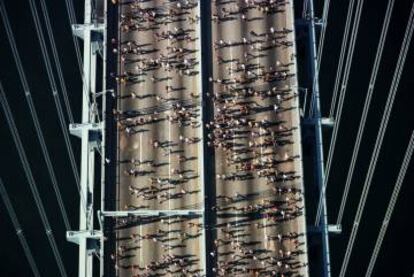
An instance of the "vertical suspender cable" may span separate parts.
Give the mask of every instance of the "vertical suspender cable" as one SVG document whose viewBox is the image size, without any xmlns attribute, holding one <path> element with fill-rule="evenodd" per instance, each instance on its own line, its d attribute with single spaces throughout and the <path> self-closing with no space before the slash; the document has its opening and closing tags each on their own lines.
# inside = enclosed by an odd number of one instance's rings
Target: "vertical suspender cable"
<svg viewBox="0 0 414 277">
<path fill-rule="evenodd" d="M 405 33 L 404 38 L 392 82 L 386 105 L 382 119 L 380 128 L 369 165 L 369 167 L 358 206 L 352 229 L 341 268 L 339 277 L 343 277 L 345 276 L 350 257 L 359 227 L 359 225 L 366 202 L 372 179 L 382 144 L 389 120 L 393 104 L 396 94 L 404 65 L 414 29 L 414 2 L 411 10 L 409 19 Z"/>
<path fill-rule="evenodd" d="M 359 126 L 354 147 L 350 165 L 348 171 L 344 191 L 341 202 L 336 223 L 337 225 L 341 225 L 343 216 L 345 209 L 346 204 L 352 178 L 355 167 L 362 138 L 364 131 L 369 109 L 371 102 L 374 89 L 379 68 L 389 27 L 391 19 L 392 12 L 395 0 L 390 0 L 388 4 L 383 25 L 378 45 L 375 59 L 368 87 L 367 94 L 364 105 L 362 115 Z"/>
<path fill-rule="evenodd" d="M 401 187 L 405 177 L 408 166 L 409 166 L 410 160 L 413 154 L 414 146 L 414 133 L 413 131 L 404 157 L 403 162 L 398 175 L 397 180 L 392 193 L 383 221 L 373 252 L 366 272 L 365 277 L 369 277 L 371 276 L 380 250 L 382 245 L 383 240 L 385 236 L 394 208 L 398 198 Z"/>
<path fill-rule="evenodd" d="M 67 276 L 67 274 L 58 248 L 48 219 L 45 210 L 44 206 L 42 201 L 28 161 L 27 156 L 24 149 L 13 118 L 2 84 L 0 82 L 0 101 L 15 144 L 28 182 L 37 208 L 39 212 L 42 222 L 44 228 L 51 248 L 56 261 L 60 272 L 60 276 L 65 277 Z"/>
<path fill-rule="evenodd" d="M 24 234 L 14 209 L 12 205 L 9 197 L 3 182 L 1 178 L 0 179 L 0 193 L 4 203 L 17 235 L 20 243 L 23 249 L 32 271 L 33 275 L 36 277 L 40 277 L 40 274 L 38 268 Z"/>
</svg>

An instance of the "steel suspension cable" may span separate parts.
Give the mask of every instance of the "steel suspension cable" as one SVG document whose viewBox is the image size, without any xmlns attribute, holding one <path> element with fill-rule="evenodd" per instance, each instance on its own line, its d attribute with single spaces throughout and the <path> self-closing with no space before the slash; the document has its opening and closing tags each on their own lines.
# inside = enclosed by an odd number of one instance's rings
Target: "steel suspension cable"
<svg viewBox="0 0 414 277">
<path fill-rule="evenodd" d="M 81 55 L 79 43 L 78 39 L 72 31 L 72 25 L 73 27 L 76 23 L 76 18 L 72 1 L 70 0 L 65 0 L 65 5 L 69 20 L 72 37 L 73 42 L 76 54 L 77 61 L 80 75 L 83 81 L 83 63 Z"/>
<path fill-rule="evenodd" d="M 65 121 L 62 108 L 59 97 L 55 80 L 53 75 L 51 63 L 49 55 L 47 49 L 45 39 L 43 34 L 41 25 L 37 9 L 34 0 L 29 0 L 30 7 L 36 30 L 41 48 L 43 59 L 45 62 L 48 77 L 57 110 L 60 126 L 63 133 L 65 142 L 69 157 L 72 170 L 74 174 L 77 187 L 85 214 L 87 214 L 86 200 L 82 193 L 82 190 L 80 186 L 80 179 L 78 169 L 71 144 L 68 130 L 65 125 Z M 88 104 L 90 109 L 92 110 L 90 101 Z M 83 93 L 87 93 L 84 89 Z M 85 83 L 82 84 L 85 86 Z M 98 119 L 99 121 L 99 114 Z"/>
<path fill-rule="evenodd" d="M 318 46 L 317 61 L 317 69 L 319 73 L 320 66 L 324 48 L 325 37 L 327 28 L 328 19 L 330 3 L 330 0 L 325 0 L 323 9 L 322 20 L 322 26 L 320 35 L 319 40 Z"/>
<path fill-rule="evenodd" d="M 324 41 L 327 27 L 329 8 L 330 4 L 330 0 L 325 0 L 323 11 L 322 20 L 322 27 L 318 45 L 318 51 L 316 60 L 316 66 L 313 83 L 312 84 L 312 91 L 316 90 L 315 84 L 319 81 L 319 75 L 322 56 L 323 51 L 324 47 Z M 314 116 L 314 107 L 316 99 L 315 100 L 315 95 L 313 92 L 312 94 L 309 111 L 309 116 L 312 117 Z"/>
<path fill-rule="evenodd" d="M 354 146 L 351 160 L 346 179 L 344 191 L 341 202 L 336 223 L 338 225 L 342 224 L 342 220 L 345 209 L 346 204 L 353 175 L 359 151 L 362 138 L 365 128 L 367 118 L 378 73 L 380 64 L 382 57 L 385 43 L 391 19 L 392 12 L 395 0 L 390 0 L 387 7 L 384 21 L 378 45 L 374 63 L 368 87 L 367 94 L 365 101 L 361 118 Z"/>
<path fill-rule="evenodd" d="M 310 0 L 305 0 L 303 1 L 302 14 L 302 18 L 306 18 L 307 14 L 308 6 L 308 1 Z"/>
<path fill-rule="evenodd" d="M 344 61 L 345 55 L 347 49 L 347 45 L 349 33 L 349 31 L 351 27 L 351 23 L 354 5 L 355 1 L 354 0 L 350 0 L 347 13 L 347 18 L 345 26 L 344 34 L 342 40 L 341 50 L 337 70 L 333 93 L 329 115 L 329 117 L 333 117 L 334 112 L 335 110 L 337 94 L 338 94 L 339 86 L 341 79 Z"/>
<path fill-rule="evenodd" d="M 51 25 L 51 23 L 45 0 L 40 0 L 42 13 L 46 27 L 46 29 L 49 40 L 51 47 L 53 59 L 56 66 L 57 74 L 61 89 L 66 110 L 68 117 L 70 123 L 74 123 L 73 115 L 68 96 L 66 84 L 63 76 L 61 63 L 60 62 L 56 45 Z"/>
<path fill-rule="evenodd" d="M 79 70 L 82 82 L 83 89 L 83 93 L 87 94 L 86 89 L 83 65 L 78 39 L 72 31 L 71 33 L 76 53 Z M 65 4 L 69 19 L 69 22 L 71 26 L 71 30 L 76 23 L 76 18 L 74 10 L 72 1 L 70 0 L 65 0 Z M 93 105 L 90 101 L 89 97 L 85 97 L 88 99 L 89 110 L 93 111 L 97 109 L 97 105 L 95 101 L 95 97 L 94 100 Z M 98 113 L 96 113 L 97 121 L 99 122 L 101 121 L 100 117 Z M 42 6 L 46 7 L 45 2 L 44 0 L 41 0 L 42 4 Z M 42 7 L 42 9 L 46 10 L 47 13 L 47 9 Z"/>
<path fill-rule="evenodd" d="M 43 133 L 35 106 L 33 101 L 32 96 L 23 67 L 11 26 L 4 4 L 1 1 L 0 8 L 0 12 L 9 42 L 16 65 L 27 103 L 29 107 L 31 116 L 42 151 L 54 191 L 65 226 L 66 230 L 71 230 L 71 227 L 58 184 L 58 183 L 49 152 L 47 148 Z M 83 200 L 83 195 L 79 192 L 81 199 L 82 204 L 83 202 L 83 207 L 86 213 L 86 206 L 84 198 Z M 78 191 L 80 189 L 78 186 Z"/>
<path fill-rule="evenodd" d="M 76 53 L 77 60 L 79 71 L 81 77 L 83 88 L 83 93 L 87 93 L 85 88 L 86 88 L 84 75 L 83 68 L 83 62 L 81 57 L 81 53 L 78 39 L 74 33 L 73 34 L 73 30 L 71 33 L 74 46 Z M 66 10 L 68 14 L 69 21 L 71 28 L 76 24 L 76 18 L 73 5 L 72 0 L 65 0 L 65 4 Z M 95 102 L 93 106 L 88 98 L 90 97 L 87 97 L 90 110 L 94 110 L 94 107 L 96 107 L 96 103 Z M 46 7 L 45 2 L 44 0 L 41 0 L 42 6 Z M 100 117 L 97 113 L 97 118 L 98 122 L 100 121 Z M 44 10 L 46 10 L 47 11 L 45 7 Z"/>
<path fill-rule="evenodd" d="M 58 73 L 58 77 L 60 82 L 63 96 L 65 105 L 68 112 L 69 122 L 74 123 L 72 112 L 70 108 L 69 100 L 66 87 L 63 76 L 59 59 L 56 45 L 50 21 L 50 19 L 45 0 L 40 0 L 42 12 L 46 26 L 47 31 L 52 50 L 53 59 L 54 59 Z M 79 69 L 82 81 L 83 87 L 85 87 L 84 81 L 83 70 L 83 66 L 80 55 L 79 45 L 78 41 L 72 31 L 71 33 L 74 40 Z M 73 5 L 70 0 L 66 0 L 69 6 L 68 11 L 71 15 L 70 17 L 75 24 L 75 18 Z M 88 104 L 91 110 L 93 109 L 90 100 Z M 100 120 L 98 114 L 98 122 Z M 82 91 L 86 94 L 85 90 Z"/>
<path fill-rule="evenodd" d="M 320 195 L 319 200 L 315 223 L 316 226 L 319 225 L 320 217 L 322 212 L 323 206 L 323 200 L 325 196 L 326 192 L 326 188 L 329 180 L 329 176 L 331 167 L 336 144 L 338 133 L 340 126 L 342 115 L 343 106 L 346 94 L 350 72 L 352 64 L 354 51 L 359 29 L 360 21 L 364 3 L 364 0 L 358 0 L 357 6 L 354 19 L 347 57 L 345 66 L 344 75 L 342 81 L 340 94 L 337 112 L 336 110 L 335 123 L 331 139 L 330 144 L 327 161 L 325 169 L 325 178 Z"/>
<path fill-rule="evenodd" d="M 64 137 L 65 143 L 69 157 L 72 170 L 75 177 L 76 185 L 80 188 L 79 174 L 71 143 L 69 135 L 65 121 L 62 107 L 60 101 L 55 80 L 53 74 L 53 72 L 45 41 L 41 27 L 39 18 L 36 6 L 33 0 L 29 0 L 30 7 L 40 45 L 44 62 L 46 67 L 47 73 L 53 96 L 56 108 L 61 129 Z"/>
<path fill-rule="evenodd" d="M 61 276 L 66 277 L 67 275 L 60 253 L 58 248 L 48 219 L 46 214 L 45 209 L 38 190 L 37 185 L 35 181 L 21 140 L 10 109 L 10 108 L 2 85 L 0 81 L 0 102 L 8 124 L 11 133 L 18 152 L 19 157 L 30 188 L 42 221 L 43 226 L 55 259 L 59 269 Z"/>
<path fill-rule="evenodd" d="M 31 269 L 34 276 L 36 277 L 40 277 L 40 274 L 32 253 L 22 229 L 18 219 L 15 211 L 12 205 L 8 194 L 3 182 L 0 177 L 0 193 L 7 210 L 9 216 L 11 220 L 17 236 L 22 247 Z"/>
<path fill-rule="evenodd" d="M 395 206 L 399 195 L 400 190 L 406 174 L 411 158 L 413 154 L 414 146 L 414 133 L 413 131 L 405 154 L 403 162 L 398 175 L 397 180 L 392 193 L 382 224 L 370 261 L 366 272 L 364 277 L 369 277 L 371 276 L 379 253 L 382 245 L 383 240 L 387 231 L 388 226 Z"/>
<path fill-rule="evenodd" d="M 366 202 L 372 179 L 382 144 L 389 120 L 393 104 L 398 87 L 404 65 L 414 29 L 414 4 L 413 4 L 405 33 L 404 38 L 394 74 L 384 113 L 381 121 L 381 125 L 378 134 L 370 162 L 369 167 L 356 213 L 351 233 L 340 272 L 339 277 L 343 277 L 345 276 L 350 257 L 359 227 L 359 225 Z"/>
</svg>

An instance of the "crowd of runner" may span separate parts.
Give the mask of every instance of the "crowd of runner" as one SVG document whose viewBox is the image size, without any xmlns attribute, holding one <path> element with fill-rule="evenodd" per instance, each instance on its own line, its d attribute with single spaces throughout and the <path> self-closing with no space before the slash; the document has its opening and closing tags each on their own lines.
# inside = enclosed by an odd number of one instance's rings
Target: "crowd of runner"
<svg viewBox="0 0 414 277">
<path fill-rule="evenodd" d="M 119 181 L 122 190 L 119 194 L 119 209 L 127 211 L 178 209 L 200 209 L 201 193 L 198 163 L 198 152 L 202 145 L 200 137 L 202 126 L 201 120 L 199 74 L 200 68 L 198 27 L 199 29 L 198 0 L 162 0 L 128 1 L 112 1 L 120 9 L 119 20 L 120 37 L 110 39 L 113 54 L 119 62 L 119 72 L 111 74 L 118 84 L 118 94 L 112 95 L 118 99 L 118 107 L 112 111 L 117 122 L 120 154 L 118 160 Z M 203 228 L 203 222 L 200 216 L 167 216 L 136 216 L 116 218 L 116 250 L 111 256 L 119 276 L 203 276 L 203 270 L 200 259 L 201 235 Z"/>
<path fill-rule="evenodd" d="M 294 125 L 291 114 L 292 109 L 296 109 L 297 89 L 293 80 L 296 76 L 295 64 L 293 32 L 282 19 L 286 10 L 291 8 L 289 1 L 271 0 L 217 1 L 213 5 L 212 15 L 214 64 L 213 75 L 210 79 L 211 89 L 208 95 L 214 108 L 214 117 L 207 125 L 207 144 L 215 149 L 216 163 L 216 205 L 210 208 L 217 214 L 215 249 L 210 254 L 215 264 L 213 272 L 218 276 L 303 276 L 307 274 L 306 250 L 304 233 L 298 230 L 298 218 L 303 218 L 304 209 L 300 167 L 300 153 L 294 145 L 299 126 Z"/>
<path fill-rule="evenodd" d="M 305 235 L 298 227 L 299 218 L 303 219 L 304 207 L 300 167 L 300 151 L 293 147 L 299 126 L 292 125 L 291 111 L 296 109 L 297 89 L 293 80 L 296 74 L 292 30 L 283 25 L 279 28 L 275 21 L 289 9 L 290 1 L 272 0 L 212 0 L 212 37 L 213 67 L 209 91 L 205 92 L 206 104 L 214 106 L 214 114 L 208 122 L 201 123 L 200 87 L 188 85 L 190 80 L 198 80 L 200 62 L 198 46 L 198 0 L 126 0 L 112 2 L 120 7 L 120 37 L 111 40 L 114 55 L 118 56 L 120 71 L 112 76 L 118 83 L 121 93 L 115 96 L 121 104 L 113 112 L 121 139 L 127 147 L 120 145 L 127 154 L 120 156 L 118 163 L 123 180 L 121 187 L 133 201 L 123 201 L 122 209 L 133 211 L 144 209 L 154 210 L 177 203 L 173 209 L 204 208 L 188 199 L 202 199 L 199 179 L 197 150 L 205 142 L 215 153 L 216 176 L 206 176 L 206 182 L 216 187 L 215 204 L 208 207 L 205 213 L 214 213 L 217 218 L 215 223 L 205 224 L 200 217 L 186 216 L 134 216 L 117 219 L 118 238 L 117 249 L 112 255 L 115 267 L 124 276 L 205 276 L 201 258 L 194 250 L 201 248 L 203 231 L 212 233 L 214 238 L 207 246 L 211 268 L 206 271 L 217 276 L 305 276 L 307 272 Z M 166 130 L 148 131 L 152 126 L 179 130 L 174 138 L 159 135 Z M 146 136 L 146 144 L 128 143 L 138 136 Z M 233 26 L 242 29 L 240 37 L 235 37 L 231 30 Z M 203 142 L 199 133 L 204 126 L 207 131 Z M 144 259 L 138 255 L 154 256 L 153 260 Z M 141 151 L 157 154 L 142 157 Z M 141 38 L 151 36 L 151 43 Z M 150 103 L 138 107 L 134 103 Z M 156 249 L 158 255 L 148 254 Z"/>
</svg>

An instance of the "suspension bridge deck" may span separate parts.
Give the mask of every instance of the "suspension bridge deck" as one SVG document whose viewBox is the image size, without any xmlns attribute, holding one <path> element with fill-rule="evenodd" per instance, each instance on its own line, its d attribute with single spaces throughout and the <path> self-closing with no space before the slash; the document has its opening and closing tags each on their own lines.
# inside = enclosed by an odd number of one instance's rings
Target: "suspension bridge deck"
<svg viewBox="0 0 414 277">
<path fill-rule="evenodd" d="M 210 95 L 252 89 L 258 92 L 272 91 L 273 95 L 261 97 L 257 94 L 245 98 L 245 103 L 236 102 L 234 107 L 247 104 L 250 113 L 242 117 L 262 125 L 246 126 L 232 130 L 249 135 L 233 138 L 231 142 L 242 147 L 232 149 L 233 154 L 244 148 L 249 151 L 238 154 L 236 158 L 221 148 L 216 148 L 214 160 L 216 176 L 206 176 L 206 186 L 215 186 L 215 205 L 206 213 L 215 213 L 217 224 L 205 226 L 204 213 L 204 165 L 203 144 L 213 140 L 203 138 L 202 104 L 214 106 L 214 114 L 208 115 L 215 121 L 220 118 L 223 104 L 211 99 L 202 100 L 206 92 L 201 93 L 201 51 L 200 8 L 198 1 L 179 2 L 160 0 L 153 0 L 138 4 L 118 4 L 118 37 L 108 39 L 118 65 L 115 78 L 117 82 L 117 106 L 114 112 L 117 132 L 116 205 L 113 214 L 116 243 L 111 255 L 118 276 L 135 276 L 154 273 L 175 276 L 197 276 L 206 274 L 205 256 L 214 256 L 210 270 L 218 275 L 265 276 L 291 272 L 296 276 L 307 276 L 307 254 L 300 138 L 299 103 L 297 89 L 293 7 L 290 2 L 280 2 L 272 12 L 257 7 L 249 8 L 243 12 L 247 20 L 239 16 L 219 22 L 215 16 L 232 15 L 236 1 L 212 2 L 212 68 Z M 259 76 L 255 81 L 240 82 L 233 86 L 218 84 L 217 79 L 248 80 L 252 75 Z M 250 44 L 218 48 L 221 39 L 226 43 L 248 40 Z M 214 241 L 205 242 L 204 232 L 214 233 Z M 240 172 L 249 178 L 235 178 Z M 241 64 L 253 69 L 240 68 Z M 276 142 L 268 145 L 269 138 Z"/>
</svg>

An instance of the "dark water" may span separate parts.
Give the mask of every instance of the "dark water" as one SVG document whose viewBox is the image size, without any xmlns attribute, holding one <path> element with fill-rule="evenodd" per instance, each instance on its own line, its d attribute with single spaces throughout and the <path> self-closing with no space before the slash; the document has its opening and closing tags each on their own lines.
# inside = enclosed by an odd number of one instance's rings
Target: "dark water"
<svg viewBox="0 0 414 277">
<path fill-rule="evenodd" d="M 413 52 L 411 46 L 383 146 L 356 243 L 347 276 L 363 276 L 402 160 L 409 136 L 414 127 L 413 96 L 414 74 Z M 73 228 L 77 227 L 79 207 L 79 199 L 63 140 L 30 11 L 28 1 L 5 1 L 23 63 L 60 186 Z M 328 202 L 330 221 L 335 221 L 361 112 L 366 93 L 368 80 L 375 54 L 386 6 L 388 0 L 365 0 L 365 4 L 346 99 L 328 191 Z M 77 276 L 77 247 L 65 240 L 65 231 L 25 100 L 4 30 L 0 28 L 0 78 L 6 91 L 26 151 L 50 221 L 69 276 Z M 338 275 L 354 214 L 357 205 L 390 85 L 412 1 L 398 0 L 395 7 L 373 100 L 351 190 L 343 227 L 344 233 L 331 238 L 333 277 Z M 58 276 L 58 271 L 52 255 L 37 211 L 2 112 L 0 118 L 1 163 L 0 175 L 5 183 L 31 247 L 42 276 Z M 414 245 L 412 215 L 414 208 L 413 166 L 411 164 L 404 183 L 373 276 L 389 276 L 396 277 L 411 276 L 414 272 L 413 253 Z M 64 1 L 47 1 L 65 78 L 70 96 L 70 100 L 76 121 L 80 120 L 81 94 L 80 76 L 77 68 Z M 320 81 L 324 116 L 328 113 L 338 60 L 348 1 L 332 0 Z M 0 246 L 0 276 L 31 276 L 30 270 L 3 204 L 0 204 L 0 221 L 2 242 Z M 83 1 L 77 0 L 75 4 L 78 20 L 82 19 Z M 79 141 L 73 137 L 72 142 L 76 157 L 79 157 Z M 322 10 L 318 0 L 316 11 L 319 16 Z M 329 135 L 329 131 L 325 135 L 325 142 L 328 147 Z"/>
</svg>

